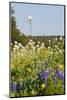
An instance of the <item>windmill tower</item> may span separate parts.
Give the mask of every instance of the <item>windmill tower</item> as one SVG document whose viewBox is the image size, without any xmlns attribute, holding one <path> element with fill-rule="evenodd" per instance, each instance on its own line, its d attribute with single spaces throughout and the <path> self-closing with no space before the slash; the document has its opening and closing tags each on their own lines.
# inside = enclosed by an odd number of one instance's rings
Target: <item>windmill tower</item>
<svg viewBox="0 0 67 100">
<path fill-rule="evenodd" d="M 26 18 L 27 20 L 28 25 L 29 23 L 30 30 L 29 32 L 31 35 L 32 31 L 32 16 L 27 16 Z"/>
</svg>

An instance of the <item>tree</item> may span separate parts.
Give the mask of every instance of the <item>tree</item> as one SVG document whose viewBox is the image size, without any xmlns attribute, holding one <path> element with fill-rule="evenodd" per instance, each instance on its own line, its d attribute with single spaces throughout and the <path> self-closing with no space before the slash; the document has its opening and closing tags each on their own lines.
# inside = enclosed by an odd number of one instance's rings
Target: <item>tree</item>
<svg viewBox="0 0 67 100">
<path fill-rule="evenodd" d="M 14 8 L 10 8 L 10 13 L 11 17 L 10 21 L 11 25 L 11 40 L 12 42 L 17 41 L 17 39 L 20 35 L 20 31 L 17 27 L 16 23 L 16 19 L 14 15 L 13 14 L 15 13 L 13 9 Z"/>
<path fill-rule="evenodd" d="M 13 44 L 15 40 L 16 41 L 22 43 L 24 46 L 28 43 L 29 39 L 26 35 L 23 34 L 25 33 L 21 33 L 19 29 L 17 27 L 16 23 L 16 19 L 14 15 L 15 12 L 14 12 L 13 8 L 10 8 L 10 16 L 11 14 L 10 18 L 11 16 L 10 21 L 10 23 L 11 27 L 10 25 L 11 29 L 11 41 Z"/>
</svg>

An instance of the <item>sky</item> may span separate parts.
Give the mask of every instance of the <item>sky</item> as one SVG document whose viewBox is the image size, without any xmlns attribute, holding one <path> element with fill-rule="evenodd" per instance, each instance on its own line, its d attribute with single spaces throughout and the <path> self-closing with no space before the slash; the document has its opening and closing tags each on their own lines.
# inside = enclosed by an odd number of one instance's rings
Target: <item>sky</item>
<svg viewBox="0 0 67 100">
<path fill-rule="evenodd" d="M 64 8 L 63 4 L 62 6 L 57 5 L 59 6 L 53 5 L 41 5 L 31 4 L 15 3 L 11 3 L 11 7 L 13 8 L 15 12 L 14 15 L 16 18 L 17 25 L 18 29 L 26 35 L 38 35 L 36 36 L 45 35 L 57 35 L 55 36 L 59 35 L 63 36 L 64 34 Z M 32 16 L 32 20 L 31 25 L 32 29 L 32 33 L 30 33 L 30 27 L 29 23 L 27 23 L 26 17 L 28 16 Z"/>
</svg>

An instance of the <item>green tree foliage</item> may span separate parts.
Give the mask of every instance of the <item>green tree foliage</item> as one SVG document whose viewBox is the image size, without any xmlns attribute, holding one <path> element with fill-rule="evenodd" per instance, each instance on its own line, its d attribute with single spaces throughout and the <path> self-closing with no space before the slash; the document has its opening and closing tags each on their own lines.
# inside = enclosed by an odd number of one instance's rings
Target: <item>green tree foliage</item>
<svg viewBox="0 0 67 100">
<path fill-rule="evenodd" d="M 28 40 L 29 40 L 27 36 L 25 36 L 23 32 L 22 34 L 19 29 L 17 27 L 16 23 L 16 19 L 14 15 L 13 14 L 15 13 L 13 9 L 14 8 L 10 8 L 11 21 L 10 19 L 11 23 L 10 21 L 11 25 L 11 42 L 12 42 L 16 41 L 22 43 L 23 45 L 27 44 Z"/>
<path fill-rule="evenodd" d="M 17 40 L 17 36 L 18 38 L 20 34 L 20 32 L 17 27 L 16 22 L 16 18 L 12 15 L 14 14 L 14 10 L 11 8 L 10 7 L 11 11 L 10 9 L 11 19 L 11 41 L 13 42 Z"/>
</svg>

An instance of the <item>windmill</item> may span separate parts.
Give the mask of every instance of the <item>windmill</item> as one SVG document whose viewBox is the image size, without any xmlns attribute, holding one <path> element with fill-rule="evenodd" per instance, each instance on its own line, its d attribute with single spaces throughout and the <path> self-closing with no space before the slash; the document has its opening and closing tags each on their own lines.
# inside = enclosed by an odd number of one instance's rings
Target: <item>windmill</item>
<svg viewBox="0 0 67 100">
<path fill-rule="evenodd" d="M 29 24 L 30 30 L 30 35 L 32 32 L 32 16 L 27 16 L 26 19 L 27 23 Z"/>
</svg>

